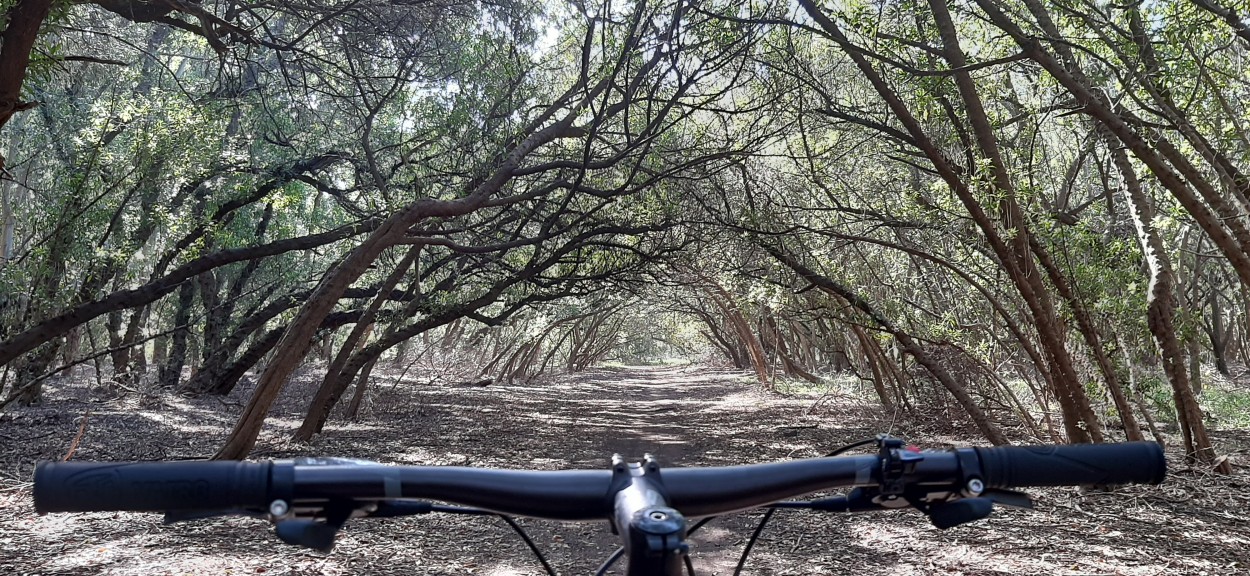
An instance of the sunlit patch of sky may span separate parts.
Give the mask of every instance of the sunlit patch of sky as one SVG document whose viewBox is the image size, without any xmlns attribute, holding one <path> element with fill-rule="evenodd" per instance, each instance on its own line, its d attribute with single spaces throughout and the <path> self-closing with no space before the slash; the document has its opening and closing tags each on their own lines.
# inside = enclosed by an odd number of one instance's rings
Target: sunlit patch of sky
<svg viewBox="0 0 1250 576">
<path fill-rule="evenodd" d="M 536 27 L 539 31 L 538 39 L 535 43 L 534 48 L 537 55 L 541 57 L 549 55 L 554 50 L 560 34 L 562 30 L 560 26 L 556 25 L 557 19 L 548 17 L 539 17 Z"/>
</svg>

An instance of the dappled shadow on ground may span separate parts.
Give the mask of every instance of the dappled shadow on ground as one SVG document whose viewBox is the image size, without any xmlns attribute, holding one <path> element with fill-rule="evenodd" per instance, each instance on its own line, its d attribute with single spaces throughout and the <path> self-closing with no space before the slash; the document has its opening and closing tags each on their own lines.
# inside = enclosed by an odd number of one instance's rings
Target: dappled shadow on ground
<svg viewBox="0 0 1250 576">
<path fill-rule="evenodd" d="M 886 413 L 831 388 L 786 396 L 759 393 L 741 374 L 694 368 L 634 369 L 597 370 L 551 381 L 477 387 L 413 382 L 381 371 L 362 421 L 334 421 L 310 444 L 289 443 L 316 382 L 308 376 L 295 379 L 275 407 L 256 451 L 259 458 L 311 455 L 349 456 L 402 464 L 492 466 L 552 469 L 605 467 L 614 452 L 635 460 L 651 452 L 666 466 L 732 464 L 824 455 L 841 444 L 889 431 L 930 446 L 976 443 L 969 427 L 956 418 Z M 209 456 L 220 444 L 250 391 L 245 386 L 229 397 L 192 399 L 171 395 L 139 401 L 97 397 L 67 385 L 53 388 L 45 406 L 9 410 L 0 417 L 0 574 L 479 574 L 499 576 L 541 574 L 541 569 L 507 527 L 495 519 L 433 516 L 398 520 L 360 520 L 349 524 L 334 552 L 325 556 L 280 544 L 263 521 L 231 518 L 164 526 L 158 514 L 35 515 L 31 509 L 29 479 L 36 460 L 61 458 L 82 429 L 74 460 L 176 459 Z M 1177 462 L 1166 485 L 1087 493 L 1075 488 L 1038 491 L 1037 511 L 1000 511 L 988 520 L 947 531 L 936 530 L 915 512 L 849 516 L 782 510 L 766 529 L 744 573 L 773 575 L 836 574 L 894 575 L 1087 574 L 1155 575 L 1245 572 L 1250 535 L 1245 495 L 1247 434 L 1237 430 L 1216 436 L 1238 465 L 1234 477 L 1208 477 Z M 616 546 L 604 524 L 523 523 L 561 574 L 590 574 Z M 742 547 L 762 515 L 757 511 L 717 519 L 692 537 L 699 574 L 732 574 Z"/>
</svg>

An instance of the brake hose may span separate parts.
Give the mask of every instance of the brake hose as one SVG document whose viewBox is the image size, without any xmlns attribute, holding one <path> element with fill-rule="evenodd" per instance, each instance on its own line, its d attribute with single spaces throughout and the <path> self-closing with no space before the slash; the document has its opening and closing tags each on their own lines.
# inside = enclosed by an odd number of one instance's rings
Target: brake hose
<svg viewBox="0 0 1250 576">
<path fill-rule="evenodd" d="M 732 576 L 739 576 L 752 549 L 769 520 L 771 519 L 776 509 L 770 507 L 761 518 L 759 523 L 746 543 L 741 556 Z M 875 443 L 877 438 L 871 438 L 844 445 L 825 455 L 825 457 L 833 457 L 839 455 L 855 448 Z"/>
<path fill-rule="evenodd" d="M 519 524 L 514 520 L 508 516 L 501 514 L 496 515 L 507 524 L 520 536 L 537 558 L 544 568 L 549 576 L 557 576 L 557 574 L 533 541 Z"/>
<path fill-rule="evenodd" d="M 509 516 L 471 507 L 436 505 L 430 507 L 430 512 L 435 512 L 466 515 L 489 515 L 496 516 L 513 529 L 529 548 L 543 567 L 549 576 L 558 576 L 556 572 L 532 539 L 516 521 Z"/>
</svg>

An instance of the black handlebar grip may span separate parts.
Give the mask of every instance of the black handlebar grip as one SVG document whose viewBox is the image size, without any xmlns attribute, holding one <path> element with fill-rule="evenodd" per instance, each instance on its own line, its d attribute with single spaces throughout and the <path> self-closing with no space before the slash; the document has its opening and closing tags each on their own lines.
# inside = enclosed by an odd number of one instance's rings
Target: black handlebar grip
<svg viewBox="0 0 1250 576">
<path fill-rule="evenodd" d="M 1166 463 L 1162 449 L 1157 443 L 1140 441 L 1114 444 L 1082 444 L 1078 445 L 977 448 L 985 483 L 991 487 L 1008 488 L 1012 487 L 1142 483 L 1159 484 L 1166 476 Z"/>
<path fill-rule="evenodd" d="M 101 463 L 57 462 L 39 464 L 36 470 L 33 494 L 36 511 L 40 513 L 52 512 L 197 510 L 210 511 L 267 507 L 270 488 L 271 462 L 196 461 L 186 462 Z"/>
</svg>

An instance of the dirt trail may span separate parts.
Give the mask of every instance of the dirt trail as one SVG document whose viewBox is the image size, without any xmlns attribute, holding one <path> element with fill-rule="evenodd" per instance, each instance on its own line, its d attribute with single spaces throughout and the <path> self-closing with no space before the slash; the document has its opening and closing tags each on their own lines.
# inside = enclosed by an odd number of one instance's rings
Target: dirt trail
<svg viewBox="0 0 1250 576">
<path fill-rule="evenodd" d="M 945 416 L 911 419 L 888 414 L 839 394 L 768 395 L 754 390 L 741 374 L 694 368 L 601 369 L 554 381 L 477 388 L 396 378 L 382 371 L 372 406 L 360 423 L 333 420 L 325 433 L 306 446 L 289 444 L 314 381 L 297 378 L 276 406 L 257 451 L 256 458 L 314 455 L 352 456 L 400 464 L 445 464 L 555 469 L 604 467 L 614 451 L 636 460 L 650 451 L 666 466 L 755 462 L 821 455 L 841 444 L 887 430 L 927 445 L 978 443 L 968 427 Z M 53 385 L 47 405 L 0 413 L 0 574 L 450 574 L 527 575 L 543 573 L 527 550 L 501 523 L 489 519 L 437 516 L 395 520 L 361 520 L 348 525 L 335 551 L 327 556 L 279 544 L 265 523 L 250 519 L 224 519 L 165 526 L 153 514 L 97 514 L 36 516 L 30 508 L 29 479 L 35 460 L 61 458 L 78 429 L 81 414 L 92 411 L 75 460 L 171 459 L 210 455 L 222 440 L 248 390 L 223 400 L 165 396 L 147 404 L 94 398 L 85 382 Z M 1182 471 L 1161 488 L 1137 487 L 1084 495 L 1075 489 L 1038 491 L 1038 511 L 1000 511 L 987 521 L 943 532 L 910 511 L 885 515 L 833 516 L 799 512 L 780 513 L 764 534 L 745 574 L 985 575 L 992 574 L 1219 574 L 1250 571 L 1244 550 L 1250 545 L 1245 466 L 1232 478 L 1204 478 Z M 602 524 L 565 525 L 528 520 L 523 523 L 562 575 L 590 574 L 616 545 Z M 731 574 L 740 549 L 761 515 L 757 512 L 718 519 L 694 537 L 698 574 Z M 1225 434 L 1224 445 L 1236 444 L 1233 434 Z"/>
</svg>

